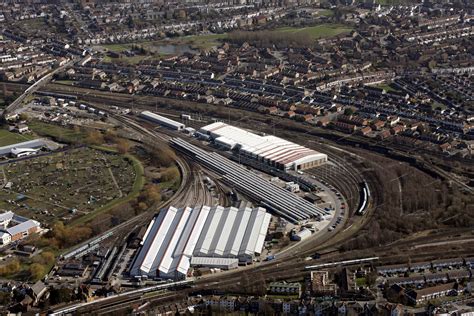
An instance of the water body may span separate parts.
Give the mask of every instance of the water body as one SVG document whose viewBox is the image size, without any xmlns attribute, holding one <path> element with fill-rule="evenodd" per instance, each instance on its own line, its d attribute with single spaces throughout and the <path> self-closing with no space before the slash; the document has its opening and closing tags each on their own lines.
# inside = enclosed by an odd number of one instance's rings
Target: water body
<svg viewBox="0 0 474 316">
<path fill-rule="evenodd" d="M 156 45 L 150 48 L 152 51 L 163 55 L 179 55 L 185 53 L 190 53 L 195 54 L 199 52 L 190 46 L 186 44 L 166 44 L 164 45 Z"/>
</svg>

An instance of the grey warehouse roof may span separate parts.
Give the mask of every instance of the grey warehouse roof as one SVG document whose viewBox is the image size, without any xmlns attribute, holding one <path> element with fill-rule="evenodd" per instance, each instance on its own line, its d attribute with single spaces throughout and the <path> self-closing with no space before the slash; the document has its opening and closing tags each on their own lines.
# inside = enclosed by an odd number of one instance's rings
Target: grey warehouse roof
<svg viewBox="0 0 474 316">
<path fill-rule="evenodd" d="M 208 152 L 179 138 L 172 138 L 171 143 L 174 147 L 191 156 L 198 162 L 221 175 L 222 175 L 222 181 L 235 188 L 242 193 L 252 199 L 257 201 L 264 207 L 272 210 L 279 215 L 293 222 L 297 222 L 314 217 L 318 218 L 325 214 L 322 209 L 300 197 L 268 181 L 262 177 L 248 170 L 242 166 L 214 152 Z"/>
</svg>

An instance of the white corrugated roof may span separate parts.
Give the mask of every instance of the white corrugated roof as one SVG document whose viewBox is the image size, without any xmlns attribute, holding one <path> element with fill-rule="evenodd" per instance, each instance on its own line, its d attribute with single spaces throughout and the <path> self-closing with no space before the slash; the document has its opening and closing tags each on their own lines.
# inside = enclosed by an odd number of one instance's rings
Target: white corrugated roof
<svg viewBox="0 0 474 316">
<path fill-rule="evenodd" d="M 166 246 L 163 256 L 158 268 L 160 273 L 169 274 L 173 270 L 174 252 L 179 240 L 183 233 L 186 224 L 189 217 L 191 213 L 191 208 L 187 207 L 183 210 L 180 210 L 177 216 L 178 220 L 173 230 L 169 232 L 170 239 Z M 174 263 L 177 265 L 177 262 Z"/>
<path fill-rule="evenodd" d="M 255 247 L 254 252 L 260 254 L 262 251 L 264 244 L 266 236 L 271 219 L 271 215 L 267 212 L 264 217 L 264 219 L 260 228 L 259 234 Z"/>
<path fill-rule="evenodd" d="M 261 208 L 256 208 L 252 210 L 252 213 L 240 248 L 239 255 L 253 255 L 255 251 L 261 227 L 263 223 L 265 214 L 266 214 L 265 209 Z"/>
<path fill-rule="evenodd" d="M 215 141 L 221 142 L 232 146 L 236 145 L 240 145 L 240 150 L 251 155 L 268 159 L 273 162 L 282 162 L 286 165 L 299 164 L 298 159 L 302 158 L 298 154 L 303 152 L 308 153 L 304 156 L 313 159 L 319 159 L 323 158 L 327 159 L 326 155 L 317 152 L 313 150 L 272 135 L 262 136 L 243 129 L 220 122 L 216 122 L 201 128 L 200 131 L 204 133 L 209 134 L 213 137 Z M 291 157 L 295 157 L 294 162 Z"/>
<path fill-rule="evenodd" d="M 208 257 L 192 257 L 191 260 L 191 266 L 199 265 L 202 266 L 227 266 L 235 264 L 238 264 L 238 259 L 234 258 L 228 258 Z"/>
<path fill-rule="evenodd" d="M 162 243 L 168 233 L 168 229 L 175 217 L 177 210 L 171 206 L 167 211 L 162 210 L 157 217 L 140 252 L 131 271 L 136 275 L 142 274 L 142 273 L 155 275 L 156 271 L 152 271 L 153 267 L 153 264 L 157 258 L 159 252 L 162 247 Z"/>
<path fill-rule="evenodd" d="M 217 234 L 221 234 L 217 230 L 220 220 L 224 213 L 224 208 L 221 206 L 216 206 L 212 208 L 205 225 L 202 230 L 201 235 L 198 242 L 197 249 L 195 249 L 194 254 L 200 254 L 207 255 L 211 247 L 212 242 Z"/>
<path fill-rule="evenodd" d="M 131 275 L 145 275 L 154 276 L 159 272 L 160 277 L 175 277 L 177 272 L 186 275 L 194 254 L 198 257 L 212 256 L 221 259 L 227 256 L 235 257 L 231 260 L 221 261 L 234 264 L 238 261 L 237 257 L 242 250 L 246 256 L 262 250 L 255 247 L 260 247 L 262 234 L 264 240 L 270 219 L 270 215 L 262 208 L 252 210 L 248 208 L 238 210 L 233 207 L 225 208 L 221 206 L 210 207 L 206 206 L 197 206 L 193 208 L 177 209 L 171 206 L 167 209 L 163 210 L 156 216 L 147 229 L 146 237 L 130 271 Z M 215 258 L 212 262 L 217 262 Z"/>
<path fill-rule="evenodd" d="M 1 213 L 0 216 L 0 222 L 8 221 L 12 220 L 12 219 L 14 215 L 14 213 L 10 211 L 6 211 L 8 212 Z"/>
<path fill-rule="evenodd" d="M 226 256 L 237 256 L 239 253 L 240 247 L 246 231 L 252 211 L 252 209 L 247 207 L 248 208 L 243 208 L 239 210 L 236 220 L 231 230 L 231 235 L 235 238 L 229 239 L 228 244 L 226 247 L 226 252 L 223 254 Z"/>
<path fill-rule="evenodd" d="M 230 238 L 234 238 L 236 237 L 231 235 L 231 228 L 234 224 L 236 220 L 238 209 L 234 207 L 230 207 L 225 209 L 227 216 L 224 223 L 223 222 L 220 236 L 216 235 L 218 238 L 216 246 L 212 250 L 213 254 L 223 255 L 227 251 L 226 247 L 227 243 Z"/>
</svg>

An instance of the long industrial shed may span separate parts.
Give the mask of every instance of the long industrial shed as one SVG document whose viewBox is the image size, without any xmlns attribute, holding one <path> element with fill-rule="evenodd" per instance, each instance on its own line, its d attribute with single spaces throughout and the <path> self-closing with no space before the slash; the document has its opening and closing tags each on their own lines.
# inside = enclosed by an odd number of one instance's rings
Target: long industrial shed
<svg viewBox="0 0 474 316">
<path fill-rule="evenodd" d="M 191 156 L 199 163 L 223 176 L 222 181 L 233 187 L 251 199 L 256 201 L 264 207 L 272 210 L 277 214 L 294 223 L 298 223 L 311 218 L 315 218 L 319 219 L 325 213 L 322 209 L 298 196 L 268 181 L 255 173 L 250 171 L 238 164 L 214 152 L 209 153 L 179 138 L 175 138 L 171 140 L 172 146 L 184 153 Z"/>
<path fill-rule="evenodd" d="M 178 209 L 171 206 L 169 208 L 162 210 L 150 223 L 145 234 L 142 246 L 134 260 L 129 273 L 133 276 L 142 276 L 175 279 L 182 279 L 186 277 L 188 271 L 192 264 L 192 258 L 197 257 L 203 260 L 198 260 L 200 265 L 205 261 L 211 261 L 205 258 L 233 258 L 246 263 L 251 262 L 256 254 L 260 254 L 263 248 L 265 237 L 272 217 L 262 208 L 252 208 L 245 207 L 241 208 L 216 206 L 215 207 L 203 206 L 189 207 Z M 225 261 L 232 267 L 235 261 Z"/>
<path fill-rule="evenodd" d="M 221 122 L 216 122 L 200 128 L 199 131 L 200 135 L 206 135 L 218 145 L 229 150 L 236 150 L 241 154 L 245 156 L 259 161 L 276 168 L 287 171 L 290 170 L 299 170 L 311 168 L 318 166 L 327 162 L 327 155 L 280 138 L 270 135 L 259 135 L 249 131 Z"/>
</svg>

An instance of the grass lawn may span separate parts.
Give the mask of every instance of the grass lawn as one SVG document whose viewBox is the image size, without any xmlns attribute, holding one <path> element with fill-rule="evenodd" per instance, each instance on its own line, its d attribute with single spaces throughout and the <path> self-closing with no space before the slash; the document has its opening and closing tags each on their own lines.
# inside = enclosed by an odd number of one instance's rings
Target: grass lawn
<svg viewBox="0 0 474 316">
<path fill-rule="evenodd" d="M 431 105 L 433 110 L 435 110 L 439 108 L 442 110 L 445 110 L 446 109 L 446 105 L 443 104 L 435 101 L 436 102 L 431 103 L 433 104 Z"/>
<path fill-rule="evenodd" d="M 292 27 L 284 27 L 275 29 L 273 32 L 280 32 L 296 34 L 301 35 L 301 34 L 309 37 L 314 40 L 321 38 L 336 36 L 336 35 L 348 33 L 353 29 L 345 25 L 337 24 L 322 24 L 316 26 L 300 28 Z"/>
<path fill-rule="evenodd" d="M 208 34 L 206 35 L 199 35 L 176 38 L 181 44 L 187 44 L 198 49 L 210 49 L 213 47 L 221 45 L 220 41 L 227 38 L 227 34 Z M 173 38 L 172 41 L 174 40 Z"/>
<path fill-rule="evenodd" d="M 386 91 L 387 92 L 395 92 L 400 91 L 387 84 L 380 84 L 382 85 L 378 85 L 377 87 Z"/>
<path fill-rule="evenodd" d="M 70 143 L 82 142 L 86 139 L 87 135 L 83 132 L 79 130 L 76 130 L 55 125 L 49 124 L 39 121 L 32 121 L 28 123 L 30 129 L 36 133 L 42 136 L 46 136 L 50 137 L 59 142 Z"/>
<path fill-rule="evenodd" d="M 323 16 L 330 17 L 334 15 L 334 11 L 333 11 L 329 9 L 324 9 L 319 11 L 318 10 L 318 15 Z"/>
<path fill-rule="evenodd" d="M 131 64 L 135 64 L 145 58 L 155 58 L 168 56 L 169 54 L 160 51 L 159 46 L 174 45 L 178 46 L 182 45 L 186 45 L 199 50 L 207 50 L 219 45 L 220 45 L 220 40 L 227 38 L 227 34 L 206 34 L 204 35 L 197 35 L 176 37 L 153 41 L 142 41 L 134 43 L 101 45 L 101 47 L 109 51 L 119 53 L 131 49 L 133 45 L 142 46 L 146 49 L 156 53 L 156 55 L 151 57 L 145 56 L 122 57 L 118 59 Z M 106 57 L 105 61 L 118 60 Z"/>
<path fill-rule="evenodd" d="M 9 145 L 34 139 L 35 138 L 31 135 L 27 134 L 23 134 L 13 133 L 8 131 L 4 129 L 0 129 L 0 147 Z"/>
<path fill-rule="evenodd" d="M 366 278 L 364 277 L 360 277 L 362 278 L 356 278 L 356 283 L 357 287 L 361 287 L 366 286 Z"/>
</svg>

